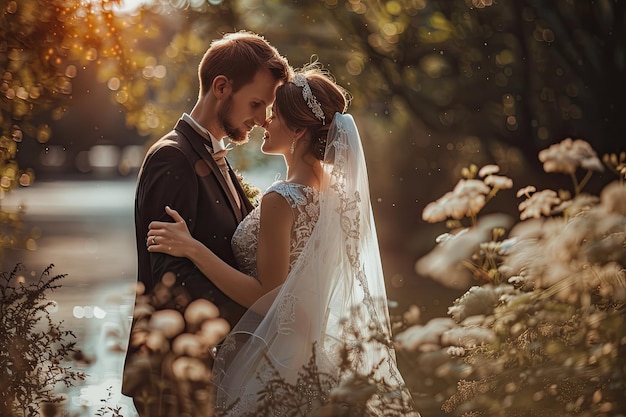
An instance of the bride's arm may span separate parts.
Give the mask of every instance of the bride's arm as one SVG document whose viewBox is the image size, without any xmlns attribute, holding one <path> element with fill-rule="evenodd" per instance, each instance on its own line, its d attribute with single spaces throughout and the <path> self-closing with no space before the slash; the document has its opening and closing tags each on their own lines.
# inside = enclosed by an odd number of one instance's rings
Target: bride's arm
<svg viewBox="0 0 626 417">
<path fill-rule="evenodd" d="M 176 223 L 152 221 L 147 237 L 148 251 L 165 253 L 170 255 L 189 258 L 207 278 L 211 280 L 222 292 L 243 306 L 249 307 L 262 296 L 283 283 L 288 273 L 290 236 L 293 219 L 291 209 L 283 197 L 275 193 L 269 193 L 261 200 L 261 218 L 257 259 L 258 280 L 239 271 L 223 261 L 208 248 L 192 237 L 182 217 L 173 209 L 166 207 L 166 211 Z"/>
</svg>

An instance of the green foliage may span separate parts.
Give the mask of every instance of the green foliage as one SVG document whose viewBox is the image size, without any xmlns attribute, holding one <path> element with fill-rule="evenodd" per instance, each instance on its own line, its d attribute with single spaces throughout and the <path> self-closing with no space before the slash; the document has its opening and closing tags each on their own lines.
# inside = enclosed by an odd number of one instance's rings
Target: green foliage
<svg viewBox="0 0 626 417">
<path fill-rule="evenodd" d="M 6 135 L 4 129 L 0 128 L 0 202 L 7 192 L 9 192 L 14 189 L 19 185 L 26 186 L 30 185 L 34 179 L 34 172 L 31 170 L 20 170 L 16 159 L 18 150 L 18 145 L 22 138 L 22 133 L 18 125 L 13 125 L 10 137 Z M 6 249 L 18 248 L 23 249 L 29 246 L 28 242 L 31 237 L 29 233 L 23 229 L 23 210 L 11 211 L 7 211 L 0 206 L 0 261 L 3 257 Z M 2 119 L 2 115 L 0 115 L 0 122 Z"/>
<path fill-rule="evenodd" d="M 345 70 L 363 80 L 368 87 L 360 91 L 369 101 L 382 104 L 390 112 L 404 111 L 421 119 L 434 131 L 451 131 L 514 144 L 533 155 L 558 132 L 588 135 L 592 132 L 607 138 L 620 131 L 620 111 L 626 104 L 623 95 L 612 93 L 618 76 L 621 80 L 626 69 L 623 60 L 625 30 L 621 21 L 626 13 L 626 7 L 619 2 L 569 1 L 562 0 L 551 2 L 527 1 L 504 2 L 454 1 L 362 1 L 325 2 L 334 13 L 332 17 L 341 29 L 341 36 L 351 48 Z M 605 126 L 595 126 L 604 117 Z M 381 97 L 390 100 L 381 103 Z"/>
<path fill-rule="evenodd" d="M 29 417 L 38 415 L 42 403 L 57 403 L 63 399 L 54 391 L 58 383 L 68 387 L 77 381 L 84 379 L 82 373 L 72 370 L 71 366 L 65 364 L 71 353 L 75 352 L 75 342 L 71 341 L 76 336 L 70 331 L 62 328 L 62 323 L 55 323 L 49 310 L 55 303 L 46 300 L 47 293 L 60 287 L 59 281 L 66 275 L 50 276 L 52 265 L 45 269 L 37 281 L 29 284 L 19 273 L 23 268 L 19 263 L 10 273 L 4 272 L 0 275 L 0 342 L 0 414 L 7 416 L 18 416 Z"/>
<path fill-rule="evenodd" d="M 37 236 L 37 229 L 26 229 L 24 221 L 24 216 L 25 212 L 24 208 L 19 208 L 15 211 L 3 210 L 0 206 L 0 265 L 2 265 L 1 261 L 4 257 L 7 250 L 22 249 L 31 249 L 35 247 L 35 240 Z"/>
<path fill-rule="evenodd" d="M 268 2 L 201 2 L 152 0 L 135 13 L 118 13 L 115 0 L 72 1 L 4 0 L 4 37 L 11 40 L 0 59 L 7 66 L 3 112 L 4 132 L 16 121 L 23 124 L 30 114 L 47 107 L 56 119 L 62 115 L 72 93 L 73 79 L 85 65 L 96 66 L 99 81 L 108 84 L 113 101 L 124 108 L 129 126 L 135 126 L 141 135 L 159 136 L 195 99 L 197 77 L 195 64 L 211 41 L 221 33 L 240 27 L 263 34 L 299 67 L 316 55 L 354 95 L 354 107 L 373 111 L 402 126 L 416 116 L 432 130 L 476 135 L 488 141 L 497 140 L 534 152 L 557 132 L 585 131 L 602 117 L 604 129 L 619 129 L 619 115 L 626 99 L 612 92 L 623 77 L 623 29 L 619 24 L 626 10 L 621 3 L 601 5 L 591 1 L 521 2 L 421 1 L 317 1 L 296 4 L 287 0 Z M 48 125 L 29 126 L 29 135 L 46 141 L 50 134 Z M 601 136 L 611 137 L 610 131 L 600 131 Z"/>
<path fill-rule="evenodd" d="M 62 116 L 73 92 L 72 80 L 76 77 L 79 66 L 118 55 L 115 45 L 114 28 L 102 31 L 112 19 L 113 14 L 100 11 L 110 0 L 101 0 L 90 2 L 24 0 L 20 1 L 2 0 L 0 4 L 2 28 L 0 33 L 3 43 L 0 49 L 0 69 L 3 74 L 2 78 L 0 102 L 0 124 L 2 136 L 11 138 L 18 143 L 22 141 L 24 134 L 46 144 L 51 134 L 49 124 L 35 122 L 36 117 L 45 112 L 54 120 Z"/>
</svg>

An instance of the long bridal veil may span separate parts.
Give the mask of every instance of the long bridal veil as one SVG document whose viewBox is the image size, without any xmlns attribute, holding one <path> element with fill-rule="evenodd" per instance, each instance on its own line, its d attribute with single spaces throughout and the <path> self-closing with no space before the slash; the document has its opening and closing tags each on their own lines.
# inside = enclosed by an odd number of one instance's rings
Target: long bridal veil
<svg viewBox="0 0 626 417">
<path fill-rule="evenodd" d="M 359 376 L 388 388 L 385 394 L 372 395 L 365 411 L 369 415 L 389 415 L 391 403 L 398 407 L 398 416 L 414 415 L 410 408 L 410 400 L 397 367 L 391 340 L 390 323 L 382 268 L 375 226 L 371 207 L 367 171 L 360 137 L 352 115 L 336 113 L 329 131 L 324 162 L 325 172 L 320 191 L 320 216 L 302 254 L 291 270 L 284 284 L 258 301 L 246 314 L 223 343 L 216 358 L 213 375 L 217 387 L 216 406 L 225 416 L 243 416 L 272 401 L 283 408 L 281 415 L 290 415 L 294 408 L 308 407 L 312 410 L 329 402 L 336 387 Z"/>
</svg>

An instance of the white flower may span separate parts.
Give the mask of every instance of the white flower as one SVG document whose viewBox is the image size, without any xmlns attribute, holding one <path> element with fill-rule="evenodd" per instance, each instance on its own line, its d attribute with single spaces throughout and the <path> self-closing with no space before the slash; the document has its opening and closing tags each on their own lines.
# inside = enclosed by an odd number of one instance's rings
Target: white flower
<svg viewBox="0 0 626 417">
<path fill-rule="evenodd" d="M 525 281 L 525 277 L 524 277 L 520 275 L 514 275 L 516 276 L 511 276 L 508 280 L 509 283 L 513 285 L 522 285 Z"/>
<path fill-rule="evenodd" d="M 448 218 L 448 210 L 447 212 L 448 201 L 452 199 L 453 192 L 448 192 L 438 200 L 430 203 L 425 207 L 422 213 L 422 219 L 427 222 L 434 223 L 442 221 Z"/>
<path fill-rule="evenodd" d="M 480 243 L 480 249 L 484 251 L 484 252 L 493 253 L 497 253 L 501 250 L 500 249 L 501 242 L 493 241 L 490 241 L 486 242 Z"/>
<path fill-rule="evenodd" d="M 518 240 L 517 238 L 509 238 L 502 241 L 500 246 L 500 250 L 499 254 L 501 255 L 505 255 L 509 253 L 514 247 Z"/>
<path fill-rule="evenodd" d="M 491 239 L 492 230 L 496 227 L 508 227 L 512 220 L 509 216 L 501 214 L 492 214 L 481 218 L 475 226 L 446 240 L 444 244 L 438 245 L 428 254 L 416 262 L 416 270 L 419 274 L 428 276 L 451 288 L 466 289 L 472 282 L 472 277 L 467 268 L 463 266 L 463 262 L 471 257 L 474 252 L 479 249 L 479 245 Z"/>
<path fill-rule="evenodd" d="M 442 345 L 447 346 L 458 346 L 466 348 L 471 348 L 479 345 L 491 343 L 496 340 L 496 334 L 490 329 L 479 327 L 455 327 L 443 333 L 441 340 Z"/>
<path fill-rule="evenodd" d="M 465 350 L 463 347 L 455 346 L 449 346 L 446 352 L 450 355 L 452 356 L 456 356 L 461 357 L 465 355 Z"/>
<path fill-rule="evenodd" d="M 513 187 L 513 181 L 509 177 L 497 175 L 488 175 L 484 180 L 485 184 L 497 189 L 509 189 Z"/>
<path fill-rule="evenodd" d="M 479 170 L 478 174 L 482 179 L 486 176 L 494 174 L 499 172 L 500 168 L 496 165 L 488 165 L 484 166 Z"/>
<path fill-rule="evenodd" d="M 573 217 L 582 212 L 588 210 L 592 207 L 596 205 L 599 200 L 598 197 L 586 194 L 580 194 L 575 197 L 571 199 L 564 201 L 560 204 L 554 208 L 553 213 L 566 213 L 568 217 Z"/>
<path fill-rule="evenodd" d="M 516 197 L 520 197 L 524 195 L 525 195 L 528 197 L 530 197 L 530 193 L 532 193 L 536 191 L 536 187 L 535 187 L 531 185 L 529 186 L 527 186 L 517 191 Z"/>
<path fill-rule="evenodd" d="M 469 317 L 478 316 L 486 316 L 492 313 L 498 301 L 502 295 L 515 291 L 513 287 L 509 285 L 503 285 L 495 286 L 489 284 L 481 286 L 473 286 L 464 294 L 459 298 L 454 301 L 454 305 L 448 309 L 448 314 L 452 316 L 456 322 L 465 322 Z"/>
<path fill-rule="evenodd" d="M 151 317 L 149 323 L 150 328 L 158 330 L 167 338 L 172 338 L 181 333 L 185 327 L 185 322 L 182 315 L 178 311 L 171 309 L 166 309 L 154 312 Z"/>
<path fill-rule="evenodd" d="M 441 335 L 446 331 L 456 326 L 456 323 L 451 318 L 442 317 L 432 319 L 425 325 L 416 325 L 410 327 L 398 335 L 395 339 L 397 348 L 401 350 L 410 351 L 415 351 L 419 349 L 424 345 L 439 345 Z"/>
<path fill-rule="evenodd" d="M 403 316 L 403 320 L 405 323 L 410 325 L 415 324 L 419 321 L 421 315 L 421 311 L 419 307 L 415 305 L 411 305 L 408 309 L 408 310 L 404 312 Z"/>
<path fill-rule="evenodd" d="M 574 140 L 567 138 L 561 142 L 539 152 L 539 159 L 543 164 L 545 172 L 559 172 L 571 174 L 575 173 L 576 169 L 580 167 L 590 170 L 603 171 L 604 168 L 596 153 L 587 142 L 581 139 Z"/>
<path fill-rule="evenodd" d="M 473 179 L 461 179 L 457 184 L 454 189 L 454 193 L 460 196 L 473 196 L 482 194 L 484 195 L 488 194 L 490 190 L 482 181 Z"/>
<path fill-rule="evenodd" d="M 490 188 L 483 182 L 479 180 L 469 179 L 461 179 L 456 185 L 453 191 L 447 193 L 439 199 L 428 204 L 424 209 L 422 213 L 423 220 L 433 223 L 441 221 L 450 218 L 459 220 L 465 217 L 469 217 L 475 215 L 482 209 L 486 202 L 485 196 L 490 192 Z"/>
<path fill-rule="evenodd" d="M 182 333 L 175 338 L 172 344 L 172 352 L 180 356 L 184 355 L 192 357 L 200 357 L 207 351 L 203 347 L 201 342 L 197 335 L 189 333 Z"/>
<path fill-rule="evenodd" d="M 198 326 L 205 320 L 213 319 L 219 317 L 219 310 L 214 304 L 209 301 L 205 299 L 200 298 L 191 302 L 185 310 L 184 315 L 185 320 L 187 325 Z"/>
<path fill-rule="evenodd" d="M 609 261 L 623 261 L 626 256 L 626 252 L 624 246 L 626 243 L 626 217 L 612 212 L 606 213 L 600 210 L 589 212 L 583 237 L 585 241 L 585 247 L 581 248 L 584 252 L 585 257 L 592 263 L 603 264 Z"/>
<path fill-rule="evenodd" d="M 619 264 L 615 262 L 611 262 L 596 270 L 599 294 L 607 299 L 608 299 L 623 303 L 626 299 L 626 270 Z"/>
<path fill-rule="evenodd" d="M 205 345 L 209 346 L 218 344 L 220 340 L 226 336 L 230 330 L 230 326 L 225 319 L 220 317 L 220 318 L 209 320 L 204 321 L 198 334 L 199 338 Z"/>
<path fill-rule="evenodd" d="M 511 249 L 500 269 L 505 268 L 507 272 L 507 276 L 512 276 L 519 275 L 523 277 L 523 281 L 516 283 L 523 283 L 526 289 L 532 288 L 535 278 L 543 273 L 543 269 L 547 268 L 546 258 L 552 261 L 553 251 L 552 245 L 559 242 L 560 236 L 565 226 L 566 222 L 561 218 L 550 218 L 548 219 L 541 218 L 529 220 L 516 224 L 510 233 L 510 237 L 516 239 L 515 245 Z"/>
<path fill-rule="evenodd" d="M 469 228 L 465 228 L 455 233 L 444 233 L 440 235 L 435 238 L 436 243 L 440 244 L 444 244 L 449 241 L 463 235 L 463 234 L 468 232 Z"/>
<path fill-rule="evenodd" d="M 523 220 L 530 218 L 539 218 L 543 215 L 544 216 L 550 215 L 552 207 L 553 206 L 560 203 L 561 201 L 558 197 L 555 191 L 547 189 L 539 192 L 534 193 L 531 197 L 519 204 L 518 208 L 520 212 L 520 219 Z"/>
<path fill-rule="evenodd" d="M 607 185 L 602 191 L 600 195 L 601 204 L 608 212 L 612 212 L 626 216 L 626 184 L 616 181 Z"/>
</svg>

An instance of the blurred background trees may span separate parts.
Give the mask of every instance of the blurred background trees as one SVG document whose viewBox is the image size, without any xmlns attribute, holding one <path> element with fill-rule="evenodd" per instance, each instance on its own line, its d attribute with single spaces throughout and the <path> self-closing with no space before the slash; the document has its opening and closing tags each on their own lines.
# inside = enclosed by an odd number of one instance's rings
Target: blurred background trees
<svg viewBox="0 0 626 417">
<path fill-rule="evenodd" d="M 0 71 L 2 78 L 0 88 L 0 185 L 3 193 L 34 181 L 70 176 L 82 178 L 134 176 L 146 145 L 172 127 L 176 119 L 194 104 L 197 92 L 197 63 L 212 39 L 224 32 L 244 29 L 262 34 L 297 67 L 318 58 L 353 95 L 351 109 L 360 127 L 369 164 L 372 195 L 390 296 L 402 304 L 415 303 L 428 315 L 443 314 L 453 294 L 431 282 L 418 278 L 413 263 L 430 248 L 442 228 L 421 222 L 421 211 L 427 203 L 441 196 L 457 179 L 462 168 L 471 164 L 498 163 L 502 173 L 514 179 L 516 189 L 531 183 L 540 187 L 538 151 L 567 137 L 586 139 L 599 154 L 620 149 L 625 133 L 620 118 L 626 112 L 626 3 L 616 0 L 269 0 L 0 0 Z M 233 152 L 234 163 L 244 171 L 269 162 L 254 142 Z M 515 199 L 514 191 L 497 196 L 494 211 L 506 206 L 504 199 Z M 2 228 L 3 246 L 16 243 L 15 233 Z M 3 222 L 16 213 L 2 213 Z M 598 188 L 605 179 L 598 175 Z"/>
</svg>

